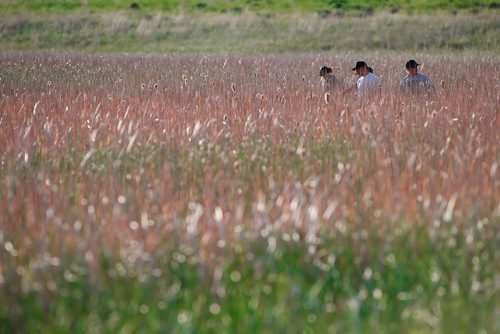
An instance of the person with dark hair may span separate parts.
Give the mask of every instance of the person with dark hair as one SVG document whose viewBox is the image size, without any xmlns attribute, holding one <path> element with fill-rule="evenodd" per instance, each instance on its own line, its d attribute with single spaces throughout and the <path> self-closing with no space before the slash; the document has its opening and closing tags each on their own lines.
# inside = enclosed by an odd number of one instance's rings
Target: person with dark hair
<svg viewBox="0 0 500 334">
<path fill-rule="evenodd" d="M 333 72 L 331 68 L 326 66 L 322 66 L 320 70 L 319 75 L 320 75 L 321 85 L 324 93 L 329 92 L 331 92 L 335 90 L 339 84 L 339 82 L 333 74 Z"/>
<path fill-rule="evenodd" d="M 418 93 L 422 94 L 435 93 L 435 89 L 434 85 L 430 79 L 426 75 L 419 73 L 417 67 L 422 64 L 418 64 L 415 60 L 412 59 L 406 62 L 406 69 L 408 73 L 402 80 L 400 85 L 401 89 L 404 93 Z"/>
<path fill-rule="evenodd" d="M 351 69 L 356 72 L 356 74 L 361 78 L 357 79 L 356 86 L 358 96 L 366 97 L 374 94 L 375 93 L 379 93 L 381 89 L 381 83 L 379 78 L 373 73 L 373 69 L 371 67 L 367 66 L 366 62 L 362 61 L 357 61 L 355 67 Z"/>
</svg>

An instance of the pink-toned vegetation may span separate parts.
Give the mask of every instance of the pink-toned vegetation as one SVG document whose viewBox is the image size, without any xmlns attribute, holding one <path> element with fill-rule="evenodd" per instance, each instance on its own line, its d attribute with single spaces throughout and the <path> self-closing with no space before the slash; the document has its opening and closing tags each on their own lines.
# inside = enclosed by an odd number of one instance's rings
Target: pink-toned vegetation
<svg viewBox="0 0 500 334">
<path fill-rule="evenodd" d="M 209 262 L 228 245 L 237 246 L 237 240 L 276 233 L 285 239 L 305 238 L 313 247 L 319 246 L 321 234 L 356 232 L 362 241 L 366 232 L 388 235 L 417 222 L 434 227 L 454 221 L 460 229 L 479 223 L 486 228 L 500 218 L 500 90 L 499 61 L 496 57 L 462 56 L 412 56 L 424 64 L 421 70 L 433 80 L 438 92 L 431 98 L 408 98 L 398 93 L 406 57 L 388 54 L 331 56 L 324 54 L 249 56 L 225 55 L 117 56 L 101 55 L 3 54 L 0 59 L 0 157 L 0 241 L 7 252 L 21 258 L 59 256 L 71 250 L 79 250 L 90 263 L 96 253 L 119 252 L 123 258 L 133 258 L 132 249 L 140 249 L 139 254 L 152 254 L 168 238 L 199 244 L 205 261 Z M 358 58 L 364 58 L 383 82 L 382 93 L 372 101 L 360 101 L 353 93 L 334 92 L 327 100 L 320 90 L 318 71 L 327 63 L 347 86 L 356 81 L 350 69 Z"/>
</svg>

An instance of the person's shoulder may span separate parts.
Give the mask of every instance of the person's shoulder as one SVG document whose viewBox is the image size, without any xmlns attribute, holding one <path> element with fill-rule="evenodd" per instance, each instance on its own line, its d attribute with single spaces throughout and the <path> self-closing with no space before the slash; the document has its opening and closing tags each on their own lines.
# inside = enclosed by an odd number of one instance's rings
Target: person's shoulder
<svg viewBox="0 0 500 334">
<path fill-rule="evenodd" d="M 419 80 L 422 81 L 423 81 L 429 84 L 432 84 L 432 80 L 429 77 L 422 73 L 418 73 L 416 74 L 420 74 Z"/>
<path fill-rule="evenodd" d="M 372 73 L 369 73 L 368 76 L 371 80 L 378 81 L 380 80 L 378 76 Z"/>
<path fill-rule="evenodd" d="M 334 83 L 338 81 L 336 77 L 333 75 L 329 77 L 328 80 L 330 82 Z"/>
<path fill-rule="evenodd" d="M 423 73 L 418 72 L 417 75 L 417 77 L 423 79 L 427 80 L 428 78 L 428 76 Z"/>
</svg>

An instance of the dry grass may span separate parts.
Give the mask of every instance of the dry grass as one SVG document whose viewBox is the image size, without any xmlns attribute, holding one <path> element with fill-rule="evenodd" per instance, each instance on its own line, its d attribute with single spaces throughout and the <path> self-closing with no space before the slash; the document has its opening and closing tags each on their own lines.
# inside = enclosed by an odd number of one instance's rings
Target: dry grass
<svg viewBox="0 0 500 334">
<path fill-rule="evenodd" d="M 182 152 L 200 150 L 222 170 L 216 171 L 210 163 L 199 164 L 204 173 L 178 188 L 166 161 L 142 161 L 131 169 L 141 181 L 134 183 L 137 210 L 150 211 L 148 196 L 160 207 L 179 200 L 180 211 L 184 213 L 191 201 L 202 203 L 207 216 L 221 206 L 231 219 L 223 219 L 226 224 L 255 225 L 252 209 L 237 215 L 242 196 L 227 197 L 240 191 L 239 180 L 247 168 L 234 152 L 244 151 L 253 159 L 270 159 L 257 164 L 268 175 L 248 175 L 258 183 L 247 196 L 264 206 L 270 222 L 280 221 L 296 198 L 288 192 L 297 185 L 307 198 L 299 202 L 305 211 L 313 204 L 320 218 L 331 203 L 338 203 L 339 209 L 325 221 L 358 220 L 361 212 L 369 213 L 369 220 L 424 220 L 430 222 L 444 218 L 471 221 L 489 217 L 499 210 L 498 143 L 498 59 L 456 59 L 452 57 L 422 57 L 424 72 L 428 73 L 438 87 L 437 97 L 420 102 L 399 96 L 398 85 L 404 60 L 395 56 L 372 56 L 368 59 L 384 84 L 380 98 L 363 104 L 352 94 L 335 93 L 327 104 L 321 93 L 316 72 L 324 62 L 333 65 L 336 74 L 350 84 L 355 80 L 349 68 L 355 58 L 341 55 L 330 60 L 324 55 L 284 56 L 198 56 L 136 57 L 106 56 L 4 55 L 2 70 L 2 132 L 0 136 L 4 189 L 2 198 L 4 233 L 20 227 L 6 223 L 15 220 L 29 226 L 56 219 L 68 223 L 87 215 L 68 216 L 68 193 L 81 188 L 79 199 L 94 196 L 96 214 L 105 216 L 109 222 L 138 220 L 136 209 L 127 214 L 113 209 L 118 194 L 125 193 L 124 175 L 106 175 L 104 184 L 94 185 L 89 181 L 75 183 L 74 177 L 87 178 L 86 168 L 94 154 L 116 149 L 120 156 L 137 148 L 166 145 Z M 82 157 L 80 167 L 62 175 L 68 178 L 61 181 L 59 161 L 70 153 Z M 304 170 L 300 175 L 292 175 L 272 160 L 282 162 L 297 153 Z M 53 166 L 32 175 L 33 158 Z M 344 152 L 320 152 L 322 143 L 330 150 L 329 140 Z M 111 173 L 113 161 L 103 160 L 102 168 Z M 197 196 L 192 196 L 198 183 L 208 187 Z M 168 212 L 157 212 L 156 220 L 167 221 Z M 209 190 L 222 186 L 226 189 L 217 194 Z M 152 196 L 144 189 L 155 184 Z M 301 189 L 310 183 L 315 184 L 312 189 Z M 101 205 L 103 195 L 111 202 Z M 54 212 L 49 217 L 45 214 L 49 208 Z M 116 235 L 103 233 L 104 238 Z"/>
<path fill-rule="evenodd" d="M 361 101 L 351 93 L 334 92 L 327 103 L 320 90 L 318 71 L 323 64 L 332 65 L 335 75 L 349 86 L 355 79 L 350 69 L 359 56 L 345 54 L 331 57 L 323 54 L 248 56 L 122 56 L 31 54 L 1 54 L 0 71 L 0 150 L 1 154 L 0 229 L 0 283 L 10 282 L 5 291 L 51 290 L 51 278 L 37 277 L 37 266 L 72 262 L 68 254 L 80 254 L 90 266 L 90 279 L 99 281 L 103 258 L 121 259 L 128 264 L 156 261 L 162 256 L 166 241 L 194 248 L 197 253 L 197 261 L 212 281 L 228 256 L 241 251 L 247 241 L 263 238 L 272 253 L 277 240 L 304 240 L 313 259 L 330 239 L 348 235 L 353 241 L 340 247 L 352 247 L 357 265 L 364 266 L 375 260 L 379 250 L 416 226 L 422 226 L 433 242 L 446 242 L 451 248 L 462 239 L 469 245 L 479 243 L 488 249 L 485 264 L 500 257 L 492 246 L 499 241 L 500 193 L 499 58 L 493 57 L 419 56 L 417 60 L 424 63 L 422 70 L 436 83 L 437 95 L 427 100 L 400 96 L 398 88 L 406 58 L 389 54 L 373 54 L 365 58 L 382 80 L 382 94 L 372 101 Z M 491 278 L 498 279 L 498 272 L 491 268 L 492 275 L 483 285 L 489 296 L 498 296 Z M 418 253 L 427 243 L 419 244 L 418 236 L 409 236 L 409 247 Z M 365 243 L 377 239 L 378 245 Z"/>
</svg>

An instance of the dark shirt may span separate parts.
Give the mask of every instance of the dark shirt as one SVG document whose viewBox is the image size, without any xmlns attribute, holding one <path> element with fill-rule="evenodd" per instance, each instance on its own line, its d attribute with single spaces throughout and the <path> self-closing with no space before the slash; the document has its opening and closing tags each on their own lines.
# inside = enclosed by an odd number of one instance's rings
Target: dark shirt
<svg viewBox="0 0 500 334">
<path fill-rule="evenodd" d="M 430 79 L 425 75 L 421 73 L 417 73 L 416 76 L 411 76 L 407 75 L 407 76 L 403 78 L 400 85 L 402 90 L 406 92 L 425 93 L 434 93 L 435 89 L 434 85 Z"/>
</svg>

